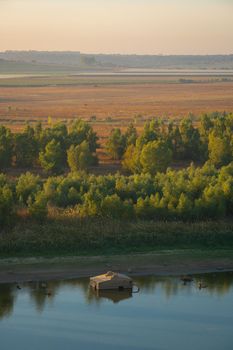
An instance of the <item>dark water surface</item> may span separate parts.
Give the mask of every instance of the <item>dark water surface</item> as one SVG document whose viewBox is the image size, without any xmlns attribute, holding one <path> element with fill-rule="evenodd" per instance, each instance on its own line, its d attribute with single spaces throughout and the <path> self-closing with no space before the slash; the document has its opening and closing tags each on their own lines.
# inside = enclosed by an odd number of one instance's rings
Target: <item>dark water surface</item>
<svg viewBox="0 0 233 350">
<path fill-rule="evenodd" d="M 173 349 L 194 349 L 233 350 L 233 273 L 219 273 L 215 274 L 195 275 L 193 282 L 185 284 L 177 277 L 138 277 L 134 279 L 141 291 L 136 294 L 132 294 L 124 292 L 96 294 L 88 289 L 88 279 L 81 279 L 43 283 L 26 283 L 19 286 L 15 284 L 0 285 L 0 350 L 7 350 L 20 349 L 25 350 L 53 350 L 94 349 L 98 350 L 113 349 L 125 350 L 138 349 Z M 205 288 L 199 289 L 199 280 Z"/>
</svg>

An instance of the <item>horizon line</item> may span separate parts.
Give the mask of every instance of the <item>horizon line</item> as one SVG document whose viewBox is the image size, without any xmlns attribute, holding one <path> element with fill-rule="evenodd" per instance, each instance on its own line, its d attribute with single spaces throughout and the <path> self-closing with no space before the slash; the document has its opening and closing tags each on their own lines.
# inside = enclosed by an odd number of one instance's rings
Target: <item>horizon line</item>
<svg viewBox="0 0 233 350">
<path fill-rule="evenodd" d="M 232 56 L 233 52 L 231 53 L 204 53 L 200 54 L 196 53 L 181 53 L 183 54 L 177 53 L 123 53 L 117 52 L 119 53 L 115 53 L 107 52 L 109 53 L 95 52 L 97 53 L 89 52 L 82 52 L 78 50 L 45 50 L 25 49 L 5 49 L 7 50 L 0 51 L 0 53 L 15 52 L 37 52 L 58 53 L 77 53 L 87 55 L 113 55 L 118 56 L 116 55 L 129 56 L 166 56 L 217 56 Z"/>
</svg>

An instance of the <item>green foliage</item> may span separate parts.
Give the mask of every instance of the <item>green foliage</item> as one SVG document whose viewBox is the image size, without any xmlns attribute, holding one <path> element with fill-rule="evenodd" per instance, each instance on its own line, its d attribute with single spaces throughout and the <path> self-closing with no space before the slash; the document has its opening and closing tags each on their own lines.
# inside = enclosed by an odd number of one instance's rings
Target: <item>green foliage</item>
<svg viewBox="0 0 233 350">
<path fill-rule="evenodd" d="M 200 134 L 198 129 L 194 128 L 192 121 L 190 118 L 186 118 L 181 121 L 179 128 L 183 146 L 183 152 L 181 152 L 181 159 L 196 160 L 201 160 L 202 157 L 201 152 L 201 145 Z"/>
<path fill-rule="evenodd" d="M 111 134 L 107 142 L 106 147 L 108 152 L 114 160 L 120 160 L 122 157 L 125 151 L 126 143 L 126 138 L 124 134 L 122 134 L 120 129 L 118 128 L 111 130 Z"/>
<path fill-rule="evenodd" d="M 57 123 L 55 124 L 49 123 L 50 127 L 42 129 L 41 125 L 36 125 L 35 130 L 35 136 L 40 146 L 40 150 L 43 150 L 46 146 L 47 144 L 53 140 L 60 143 L 61 147 L 65 149 L 67 144 L 68 134 L 67 126 L 63 123 Z"/>
<path fill-rule="evenodd" d="M 225 137 L 222 137 L 216 136 L 213 131 L 209 136 L 209 142 L 208 146 L 209 154 L 209 158 L 212 163 L 217 166 L 220 166 L 228 164 L 231 161 L 232 157 L 232 152 L 229 144 L 229 140 Z"/>
<path fill-rule="evenodd" d="M 130 124 L 124 134 L 119 128 L 113 129 L 109 138 L 106 143 L 106 149 L 113 159 L 122 161 L 123 168 L 132 173 L 150 172 L 154 174 L 158 166 L 150 164 L 150 169 L 145 166 L 144 155 L 146 148 L 149 154 L 150 146 L 146 147 L 149 143 L 157 142 L 168 146 L 164 148 L 164 163 L 169 165 L 171 160 L 193 161 L 203 163 L 208 160 L 218 167 L 229 164 L 233 159 L 233 113 L 213 113 L 204 115 L 199 119 L 195 118 L 195 125 L 193 115 L 183 119 L 179 122 L 175 121 L 168 123 L 160 119 L 155 118 L 145 123 L 142 134 L 138 136 L 134 125 Z M 73 155 L 76 145 L 76 156 L 81 148 L 89 148 L 91 157 L 84 156 L 84 163 L 90 164 L 87 158 L 94 159 L 92 165 L 96 164 L 96 150 L 98 146 L 98 137 L 89 124 L 80 119 L 76 119 L 67 127 L 66 123 L 55 123 L 51 120 L 47 128 L 43 128 L 39 122 L 34 128 L 28 125 L 22 133 L 13 134 L 6 128 L 0 126 L 0 167 L 14 166 L 31 168 L 39 163 L 46 171 L 56 173 L 64 171 L 67 166 L 67 151 L 72 149 Z M 73 169 L 87 168 L 85 164 L 81 167 L 77 165 L 81 161 L 75 161 L 73 156 Z M 152 160 L 157 157 L 151 150 L 150 155 Z M 170 153 L 167 148 L 172 151 L 172 159 L 170 159 Z M 56 159 L 52 159 L 54 154 Z M 163 165 L 160 169 L 164 169 Z"/>
<path fill-rule="evenodd" d="M 13 141 L 13 138 L 10 130 L 4 127 L 5 126 L 0 126 L 0 168 L 10 167 L 12 159 Z"/>
<path fill-rule="evenodd" d="M 16 191 L 17 197 L 21 203 L 26 204 L 29 198 L 29 197 L 34 198 L 36 194 L 41 188 L 40 182 L 40 177 L 34 175 L 29 172 L 26 173 L 21 175 L 18 179 L 16 186 Z"/>
<path fill-rule="evenodd" d="M 120 198 L 117 194 L 112 194 L 114 195 L 109 195 L 103 198 L 102 203 L 101 201 L 101 206 L 100 210 L 103 217 L 108 217 L 117 219 L 122 218 L 126 219 L 130 219 L 134 216 L 134 212 L 132 202 L 128 201 L 126 201 L 122 202 Z"/>
<path fill-rule="evenodd" d="M 68 149 L 67 154 L 67 161 L 71 171 L 87 170 L 89 166 L 97 164 L 97 158 L 90 150 L 89 143 L 88 145 L 87 141 L 83 141 L 80 145 L 75 146 L 73 145 Z"/>
<path fill-rule="evenodd" d="M 233 162 L 219 169 L 208 161 L 204 166 L 195 168 L 193 164 L 188 169 L 176 170 L 169 169 L 165 172 L 155 172 L 155 174 L 144 173 L 126 176 L 120 174 L 99 176 L 89 175 L 84 172 L 77 172 L 71 173 L 66 176 L 49 177 L 43 184 L 40 178 L 29 173 L 20 176 L 18 181 L 10 182 L 4 175 L 0 175 L 0 225 L 8 224 L 19 205 L 25 207 L 33 217 L 40 219 L 46 218 L 47 212 L 47 202 L 49 207 L 58 208 L 64 217 L 77 217 L 81 218 L 90 217 L 99 217 L 131 220 L 133 219 L 173 221 L 178 220 L 188 221 L 213 220 L 233 217 Z M 158 144 L 162 141 L 154 141 L 144 146 L 145 147 L 154 143 Z"/>
<path fill-rule="evenodd" d="M 122 161 L 122 165 L 125 170 L 127 170 L 132 173 L 139 173 L 141 172 L 140 155 L 140 149 L 132 144 L 128 146 L 124 154 L 124 156 Z"/>
<path fill-rule="evenodd" d="M 73 208 L 73 215 L 80 217 L 100 216 L 116 218 L 132 218 L 136 217 L 144 219 L 159 220 L 198 220 L 222 218 L 232 216 L 233 202 L 232 198 L 233 171 L 233 163 L 218 170 L 210 163 L 206 163 L 202 168 L 195 168 L 193 164 L 187 169 L 177 171 L 169 169 L 166 173 L 159 172 L 154 175 L 146 174 L 140 174 L 128 176 L 116 175 L 95 176 L 84 173 L 72 173 L 65 177 L 61 176 L 48 178 L 43 187 L 43 193 L 51 205 L 63 208 Z"/>
<path fill-rule="evenodd" d="M 13 137 L 7 129 L 1 128 L 0 132 L 2 145 L 10 145 L 10 140 L 14 142 L 13 158 L 17 164 L 34 164 L 37 160 L 36 155 L 40 148 L 39 159 L 41 164 L 46 171 L 53 173 L 61 173 L 66 165 L 66 151 L 70 169 L 74 170 L 66 176 L 54 176 L 42 181 L 40 177 L 27 173 L 20 176 L 18 180 L 9 180 L 5 175 L 0 174 L 0 222 L 2 226 L 9 223 L 17 209 L 23 206 L 35 218 L 45 218 L 47 214 L 47 202 L 50 208 L 59 208 L 63 215 L 81 218 L 90 217 L 105 217 L 126 219 L 161 220 L 177 220 L 190 221 L 229 218 L 233 217 L 233 114 L 215 114 L 210 116 L 203 116 L 199 128 L 194 128 L 191 118 L 185 119 L 178 125 L 171 123 L 167 125 L 159 120 L 153 120 L 146 124 L 142 133 L 138 138 L 132 125 L 124 134 L 118 129 L 113 130 L 110 144 L 115 157 L 121 156 L 124 150 L 122 165 L 134 175 L 125 176 L 119 174 L 99 176 L 90 175 L 83 171 L 96 161 L 95 155 L 96 143 L 95 133 L 83 121 L 76 121 L 69 129 L 63 124 L 55 124 L 44 130 L 39 123 L 34 129 L 28 126 L 21 134 L 17 134 Z M 206 157 L 210 159 L 202 166 L 196 167 L 192 163 L 188 169 L 174 170 L 168 168 L 171 161 L 177 159 L 185 159 L 185 157 L 201 161 Z M 21 157 L 17 157 L 16 148 L 18 144 L 18 152 L 26 151 Z"/>
<path fill-rule="evenodd" d="M 165 142 L 161 141 L 153 141 L 144 145 L 141 152 L 140 159 L 140 164 L 141 162 L 143 172 L 152 174 L 152 175 L 157 173 L 155 172 L 164 171 L 165 171 L 171 162 L 172 154 L 171 150 L 170 150 Z"/>
<path fill-rule="evenodd" d="M 57 140 L 53 139 L 45 146 L 45 151 L 41 151 L 39 155 L 39 158 L 41 165 L 46 172 L 53 173 L 61 173 L 63 169 L 64 165 L 64 162 L 63 151 L 61 147 L 60 142 L 56 142 L 56 141 Z"/>
<path fill-rule="evenodd" d="M 9 185 L 7 184 L 1 185 L 0 183 L 0 231 L 3 226 L 10 224 L 13 218 L 14 214 L 13 195 L 12 191 Z"/>
<path fill-rule="evenodd" d="M 133 173 L 138 173 L 142 171 L 148 171 L 154 173 L 157 167 L 151 164 L 151 170 L 144 166 L 144 170 L 142 164 L 144 156 L 142 154 L 146 148 L 151 160 L 147 164 L 152 163 L 155 156 L 153 151 L 149 152 L 151 146 L 145 147 L 153 142 L 164 142 L 172 152 L 172 161 L 182 160 L 203 162 L 209 160 L 216 166 L 228 165 L 233 159 L 233 114 L 217 114 L 203 115 L 200 120 L 200 125 L 194 127 L 191 117 L 185 118 L 178 123 L 171 122 L 167 125 L 159 119 L 154 119 L 144 125 L 143 133 L 137 138 L 135 143 L 133 143 L 127 147 L 123 157 L 123 167 L 127 170 Z M 167 165 L 171 161 L 169 152 L 164 147 L 164 161 L 167 160 Z"/>
<path fill-rule="evenodd" d="M 4 168 L 12 166 L 23 168 L 32 168 L 39 163 L 46 171 L 54 173 L 61 172 L 67 167 L 67 151 L 72 145 L 75 146 L 80 145 L 85 142 L 82 146 L 84 148 L 85 143 L 87 144 L 86 148 L 89 148 L 92 160 L 92 164 L 97 164 L 96 150 L 98 146 L 98 137 L 89 124 L 79 119 L 73 122 L 68 129 L 65 123 L 55 123 L 54 125 L 51 119 L 49 123 L 49 127 L 45 128 L 42 127 L 41 123 L 37 123 L 34 128 L 29 125 L 27 125 L 23 131 L 13 134 L 5 127 L 0 125 L 0 168 Z M 53 161 L 53 156 L 55 157 Z"/>
<path fill-rule="evenodd" d="M 131 145 L 135 145 L 136 143 L 137 137 L 138 137 L 136 128 L 134 126 L 132 123 L 130 123 L 125 133 L 126 143 L 127 146 Z"/>
<path fill-rule="evenodd" d="M 28 203 L 28 210 L 30 215 L 35 219 L 40 221 L 45 219 L 47 216 L 48 211 L 47 206 L 47 199 L 44 193 L 42 192 L 38 192 L 36 195 L 34 200 L 30 200 Z"/>
<path fill-rule="evenodd" d="M 161 124 L 161 121 L 156 119 L 151 120 L 153 121 L 147 122 L 145 123 L 143 132 L 141 136 L 137 139 L 137 146 L 140 148 L 144 147 L 142 146 L 150 142 L 158 140 L 162 135 L 160 128 Z"/>
<path fill-rule="evenodd" d="M 72 145 L 79 145 L 84 141 L 86 141 L 89 145 L 90 151 L 95 153 L 98 146 L 98 138 L 96 134 L 88 123 L 85 122 L 80 119 L 73 121 L 69 130 L 68 141 L 69 146 Z"/>
<path fill-rule="evenodd" d="M 28 167 L 32 168 L 34 164 L 38 157 L 38 146 L 37 142 L 34 137 L 34 130 L 29 126 L 27 126 L 23 133 L 18 133 L 14 135 L 14 149 L 15 165 L 18 167 L 24 167 L 22 168 Z"/>
</svg>

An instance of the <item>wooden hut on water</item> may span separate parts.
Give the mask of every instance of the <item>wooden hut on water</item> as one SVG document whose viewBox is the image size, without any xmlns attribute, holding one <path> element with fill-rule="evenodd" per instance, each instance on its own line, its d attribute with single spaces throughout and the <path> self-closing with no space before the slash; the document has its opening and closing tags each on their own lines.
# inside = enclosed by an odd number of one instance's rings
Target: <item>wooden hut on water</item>
<svg viewBox="0 0 233 350">
<path fill-rule="evenodd" d="M 131 289 L 132 291 L 133 286 L 133 282 L 131 278 L 123 274 L 117 273 L 110 271 L 105 274 L 93 277 L 90 278 L 90 286 L 94 288 L 96 290 L 111 290 L 109 289 L 118 290 Z"/>
</svg>

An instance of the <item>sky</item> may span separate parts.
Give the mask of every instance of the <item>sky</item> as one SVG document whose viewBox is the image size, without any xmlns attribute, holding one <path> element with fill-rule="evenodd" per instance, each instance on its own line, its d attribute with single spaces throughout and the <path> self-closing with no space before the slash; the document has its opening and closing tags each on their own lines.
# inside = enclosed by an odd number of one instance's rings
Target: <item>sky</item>
<svg viewBox="0 0 233 350">
<path fill-rule="evenodd" d="M 39 50 L 60 51 L 64 50 L 75 51 L 80 51 L 84 53 L 111 53 L 134 54 L 226 54 L 233 53 L 233 0 L 0 0 L 0 51 L 9 50 Z"/>
</svg>

